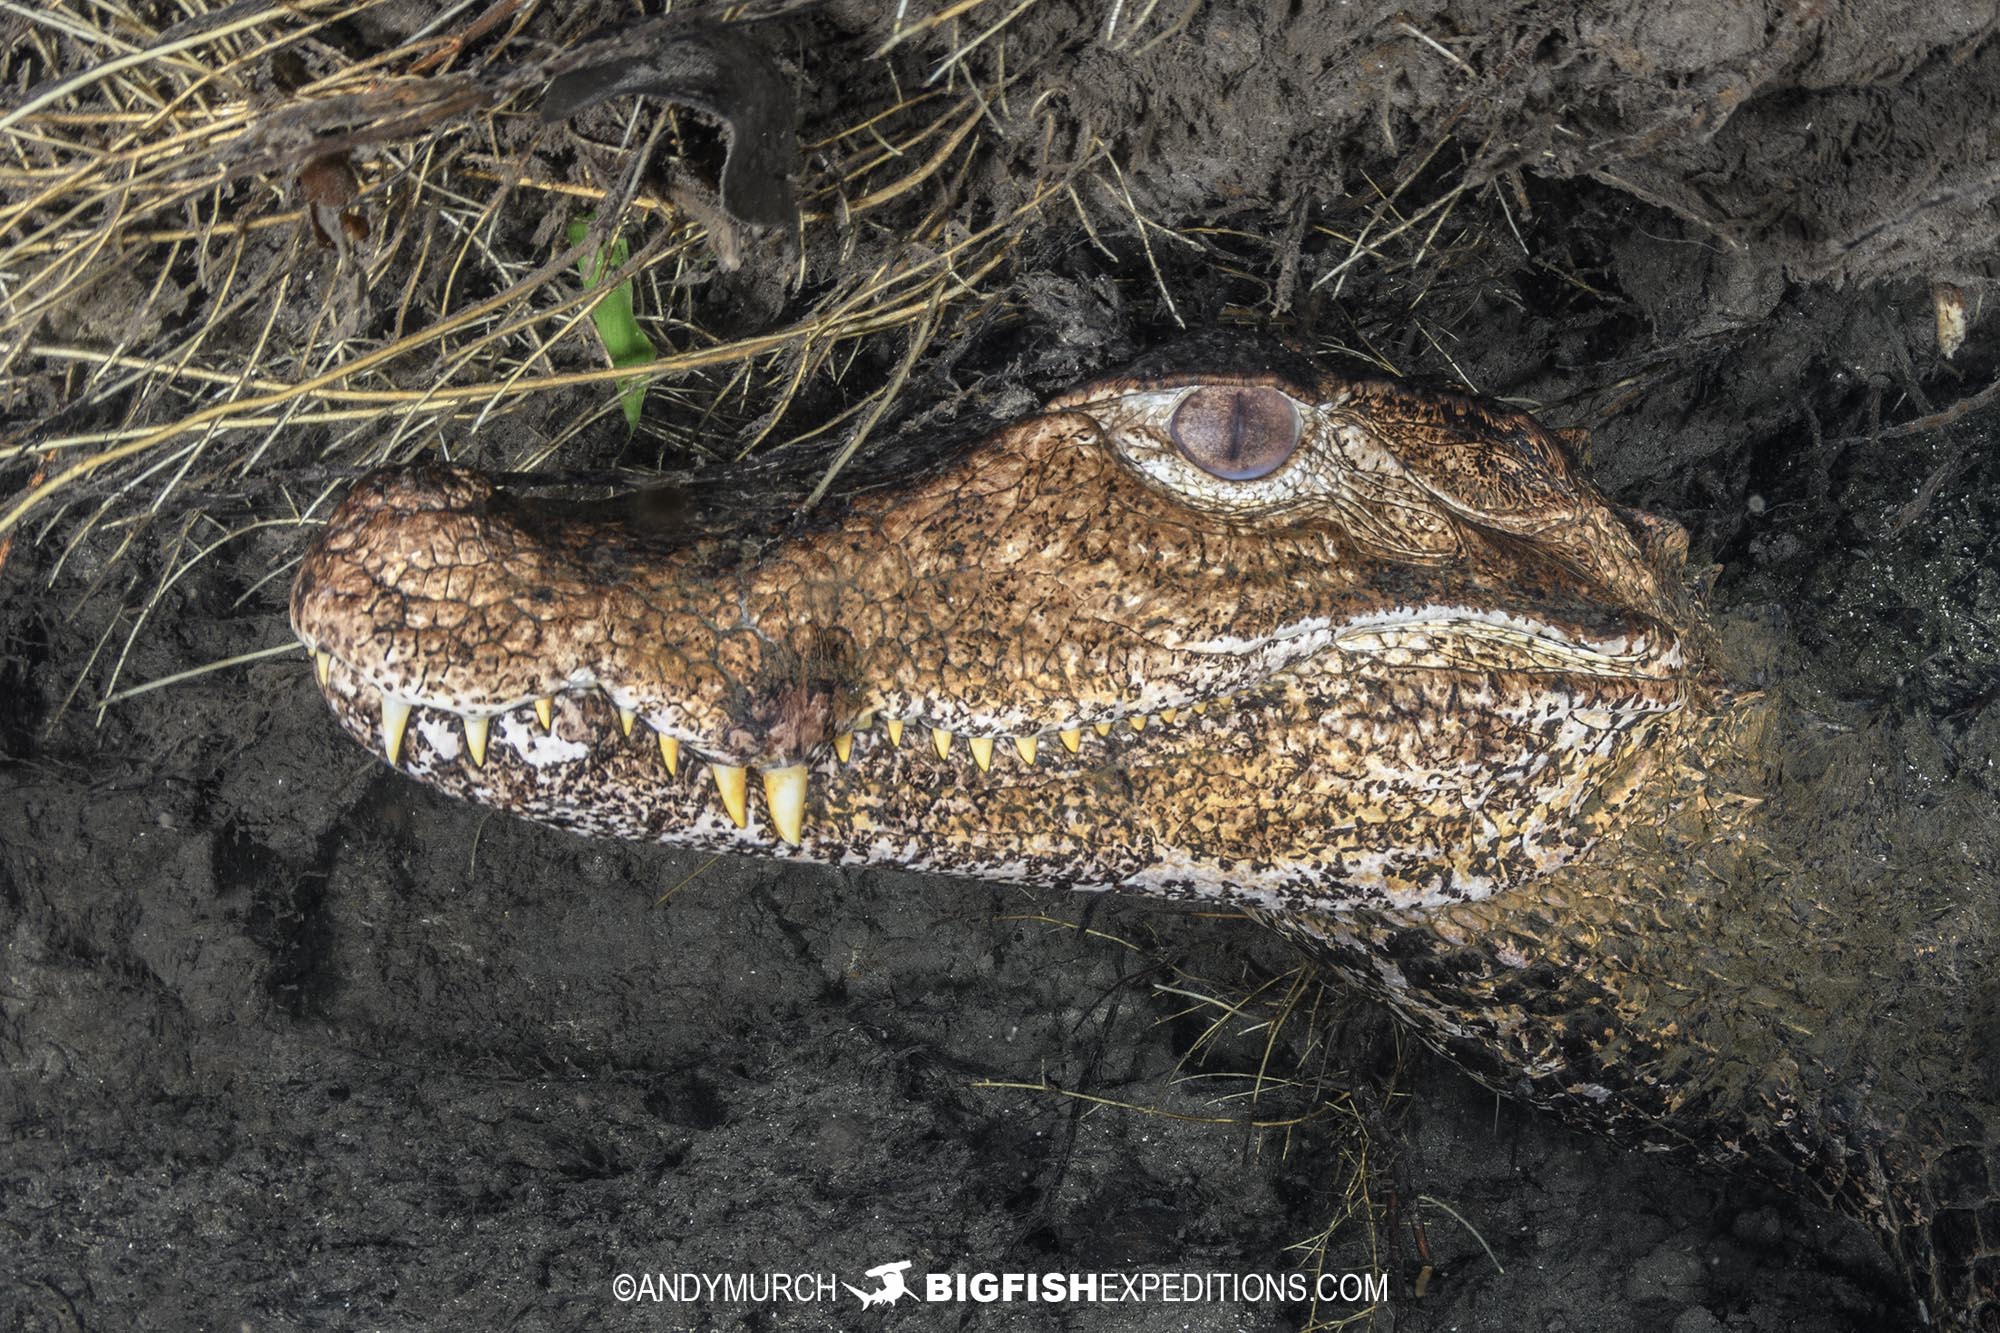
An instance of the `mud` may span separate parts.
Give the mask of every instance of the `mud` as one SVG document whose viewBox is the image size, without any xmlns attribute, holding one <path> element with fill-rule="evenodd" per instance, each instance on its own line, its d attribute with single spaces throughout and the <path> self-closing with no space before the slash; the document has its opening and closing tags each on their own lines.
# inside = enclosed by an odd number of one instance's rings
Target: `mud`
<svg viewBox="0 0 2000 1333">
<path fill-rule="evenodd" d="M 1392 1294 L 1363 1327 L 1858 1331 L 1915 1319 L 1865 1235 L 1786 1196 L 1572 1135 L 1482 1091 L 1331 994 L 1277 1043 L 1287 1079 L 1249 1099 L 1265 1036 L 1253 1020 L 1207 1040 L 1209 1003 L 1284 977 L 1300 958 L 1244 922 L 873 872 L 834 874 L 580 842 L 434 798 L 344 744 L 296 657 L 217 672 L 96 711 L 106 671 L 154 586 L 221 531 L 191 520 L 187 545 L 105 529 L 66 552 L 66 527 L 13 543 L 0 593 L 0 1327 L 931 1328 L 945 1321 L 918 1306 L 620 1305 L 617 1272 L 863 1271 L 898 1258 L 926 1270 L 1385 1271 Z M 1595 473 L 1618 498 L 1685 521 L 1749 683 L 1778 683 L 1878 750 L 1909 790 L 1993 794 L 2000 733 L 2000 411 L 1953 412 L 2000 373 L 1992 251 L 2000 225 L 2000 20 L 1991 4 L 1195 6 L 1038 2 L 1006 29 L 1006 59 L 1021 75 L 950 203 L 969 222 L 1010 209 L 1101 140 L 1118 164 L 1045 213 L 1006 277 L 1007 309 L 924 359 L 883 432 L 895 449 L 926 447 L 1195 326 L 1240 322 L 1536 407 L 1552 424 L 1591 428 Z M 177 578 L 145 617 L 120 681 L 151 680 L 284 640 L 282 565 L 311 535 L 308 524 L 255 529 Z M 798 79 L 806 142 L 838 106 L 883 98 L 882 11 L 857 2 L 773 24 L 770 44 Z M 617 418 L 571 442 L 563 466 L 686 465 L 691 408 L 654 394 L 663 429 L 628 441 Z M 755 326 L 798 296 L 758 255 L 697 294 L 710 326 Z M 1158 1307 L 953 1307 L 955 1327 L 1159 1328 Z M 464 451 L 507 462 L 610 392 L 604 384 L 498 420 Z M 1355 1309 L 1221 1300 L 1169 1312 L 1189 1329 L 1291 1329 Z M 430 17 L 382 5 L 311 59 L 357 58 Z M 196 309 L 215 274 L 183 271 L 135 319 L 139 343 Z M 83 411 L 48 367 L 21 385 L 9 431 Z M 112 278 L 81 296 L 55 335 L 85 340 L 145 284 Z M 1947 361 L 1934 340 L 1932 282 L 1972 294 L 1972 337 Z M 207 497 L 218 525 L 284 514 L 275 488 Z M 317 480 L 323 438 L 308 431 L 265 474 Z M 893 244 L 807 240 L 815 276 Z M 944 52 L 913 42 L 891 61 L 912 88 Z M 1967 803 L 1938 799 L 1929 838 L 1949 846 Z M 333 265 L 271 244 L 248 265 Z M 1301 1248 L 1360 1200 L 1320 1258 Z M 879 377 L 902 352 L 886 344 L 858 356 Z M 522 247 L 557 214 L 513 218 Z"/>
</svg>

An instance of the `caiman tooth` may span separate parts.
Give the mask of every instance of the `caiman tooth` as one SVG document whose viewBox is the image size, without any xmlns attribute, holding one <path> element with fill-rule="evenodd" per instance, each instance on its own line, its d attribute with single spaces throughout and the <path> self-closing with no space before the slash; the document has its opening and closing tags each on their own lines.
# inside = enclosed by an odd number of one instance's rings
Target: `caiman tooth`
<svg viewBox="0 0 2000 1333">
<path fill-rule="evenodd" d="M 894 747 L 900 747 L 903 735 L 904 725 L 902 719 L 888 719 L 885 725 L 886 733 L 890 743 Z"/>
<path fill-rule="evenodd" d="M 801 842 L 807 787 L 807 767 L 803 764 L 795 764 L 782 768 L 766 770 L 762 774 L 769 815 L 773 828 L 781 839 L 795 847 Z"/>
<path fill-rule="evenodd" d="M 953 734 L 940 728 L 932 728 L 931 735 L 935 752 L 940 759 L 947 758 L 954 739 Z"/>
<path fill-rule="evenodd" d="M 624 706 L 614 705 L 617 710 L 618 721 L 623 736 L 628 739 L 632 737 L 637 715 L 635 710 Z"/>
<path fill-rule="evenodd" d="M 475 767 L 483 767 L 486 759 L 491 721 L 491 715 L 469 715 L 463 718 L 463 727 L 469 755 Z"/>
<path fill-rule="evenodd" d="M 677 776 L 680 764 L 680 741 L 676 738 L 660 733 L 658 740 L 661 756 L 671 776 Z"/>
<path fill-rule="evenodd" d="M 989 737 L 975 737 L 969 739 L 969 748 L 976 763 L 982 772 L 990 771 L 994 746 L 993 740 Z"/>
<path fill-rule="evenodd" d="M 854 736 L 853 732 L 843 732 L 835 735 L 832 742 L 834 751 L 840 763 L 845 764 L 850 761 Z"/>
<path fill-rule="evenodd" d="M 1197 701 L 1191 705 L 1192 711 L 1198 716 L 1205 716 L 1208 711 L 1208 703 L 1205 701 Z"/>
<path fill-rule="evenodd" d="M 323 689 L 327 686 L 329 680 L 332 657 L 331 653 L 322 649 L 314 652 L 315 673 L 318 685 Z"/>
<path fill-rule="evenodd" d="M 747 772 L 746 767 L 711 763 L 710 770 L 727 814 L 736 827 L 743 828 L 747 826 Z"/>
<path fill-rule="evenodd" d="M 1016 749 L 1024 763 L 1031 766 L 1035 763 L 1038 747 L 1038 739 L 1035 735 L 1015 737 L 1014 744 Z"/>
<path fill-rule="evenodd" d="M 382 698 L 381 732 L 383 747 L 389 762 L 393 765 L 397 763 L 411 711 L 411 703 L 385 694 Z"/>
<path fill-rule="evenodd" d="M 542 697 L 535 699 L 534 708 L 538 722 L 546 733 L 552 733 L 553 715 L 553 697 Z"/>
<path fill-rule="evenodd" d="M 1165 724 L 1170 725 L 1174 724 L 1177 720 L 1180 711 L 1176 708 L 1169 708 L 1163 710 L 1159 715 L 1160 720 Z"/>
<path fill-rule="evenodd" d="M 1063 746 L 1072 754 L 1077 754 L 1080 750 L 1082 732 L 1080 728 L 1060 729 L 1058 736 Z"/>
<path fill-rule="evenodd" d="M 870 730 L 874 726 L 876 715 L 872 709 L 860 715 L 853 724 L 852 730 L 856 732 Z"/>
<path fill-rule="evenodd" d="M 1133 715 L 1127 719 L 1130 728 L 1135 732 L 1143 732 L 1149 720 L 1146 715 Z"/>
<path fill-rule="evenodd" d="M 1112 729 L 1114 724 L 1110 722 L 1099 722 L 1092 724 L 1093 729 L 1099 737 L 1108 737 Z"/>
</svg>

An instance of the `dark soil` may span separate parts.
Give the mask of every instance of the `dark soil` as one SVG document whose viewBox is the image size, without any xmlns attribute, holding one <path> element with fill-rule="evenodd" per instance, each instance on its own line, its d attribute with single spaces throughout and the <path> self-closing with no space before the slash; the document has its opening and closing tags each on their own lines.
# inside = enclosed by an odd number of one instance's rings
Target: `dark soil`
<svg viewBox="0 0 2000 1333">
<path fill-rule="evenodd" d="M 1882 1329 L 1915 1317 L 1863 1232 L 1777 1192 L 1580 1137 L 1488 1094 L 1333 994 L 1282 1031 L 1270 1073 L 1305 1084 L 1246 1097 L 1264 1055 L 1265 996 L 1213 1043 L 1196 992 L 1237 998 L 1300 965 L 1292 949 L 1244 922 L 872 871 L 835 873 L 579 841 L 434 797 L 336 735 L 302 658 L 274 658 L 94 709 L 106 668 L 153 588 L 220 530 L 194 526 L 188 546 L 61 524 L 11 547 L 0 602 L 0 1328 L 1303 1328 L 1316 1313 L 1294 1302 L 1049 1308 L 618 1303 L 614 1273 L 863 1270 L 902 1258 L 925 1270 L 1386 1271 L 1391 1299 L 1363 1322 L 1376 1329 Z M 1551 423 L 1593 431 L 1595 473 L 1618 498 L 1686 522 L 1747 677 L 1778 677 L 1839 725 L 1872 731 L 1923 780 L 1993 794 L 2000 736 L 2000 418 L 1994 246 L 2000 230 L 2000 15 L 1993 4 L 1839 3 L 1192 5 L 1039 0 L 977 55 L 1025 72 L 949 204 L 970 223 L 1002 213 L 1100 139 L 1118 165 L 1044 212 L 1004 277 L 1006 300 L 921 360 L 884 432 L 877 468 L 1192 329 L 1235 324 L 1535 406 Z M 155 679 L 285 639 L 283 579 L 265 578 L 312 535 L 307 525 L 261 529 L 178 578 L 146 617 L 120 682 Z M 889 69 L 912 88 L 950 47 L 914 42 L 872 62 L 888 8 L 852 2 L 767 25 L 765 38 L 798 81 L 807 144 L 842 105 L 882 101 Z M 658 422 L 629 442 L 615 413 L 562 457 L 574 471 L 689 460 L 675 445 L 702 413 L 653 395 Z M 756 325 L 799 296 L 759 255 L 697 296 L 714 324 Z M 603 384 L 496 421 L 473 450 L 507 461 L 611 391 Z M 119 407 L 71 402 L 60 370 L 32 359 L 17 401 L 66 424 Z M 59 338 L 81 339 L 150 288 L 111 276 L 80 298 Z M 354 60 L 429 18 L 385 4 L 341 34 L 334 55 Z M 1935 338 L 1933 283 L 1967 292 L 1972 334 L 1949 360 Z M 280 513 L 255 486 L 207 501 L 222 524 Z M 1358 1192 L 1367 1196 L 1316 1261 L 1305 1249 Z M 878 383 L 902 354 L 893 338 L 856 358 Z M 833 231 L 808 234 L 808 266 L 842 263 Z M 1102 38 L 1111 11 L 1148 27 L 1122 48 Z M 1013 7 L 997 0 L 966 18 L 961 42 Z M 144 306 L 135 344 L 180 317 Z M 838 438 L 796 452 L 809 481 Z M 866 234 L 852 264 L 892 245 Z"/>
</svg>

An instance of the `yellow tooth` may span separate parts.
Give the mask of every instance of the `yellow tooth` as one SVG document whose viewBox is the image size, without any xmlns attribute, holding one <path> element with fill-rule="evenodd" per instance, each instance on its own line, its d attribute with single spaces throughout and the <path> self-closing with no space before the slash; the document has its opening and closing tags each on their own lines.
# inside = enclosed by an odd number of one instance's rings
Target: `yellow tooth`
<svg viewBox="0 0 2000 1333">
<path fill-rule="evenodd" d="M 553 714 L 553 701 L 551 697 L 543 697 L 535 700 L 534 706 L 536 717 L 545 732 L 552 732 Z"/>
<path fill-rule="evenodd" d="M 327 686 L 330 674 L 331 654 L 325 650 L 318 650 L 314 652 L 315 672 L 318 685 L 323 689 Z"/>
<path fill-rule="evenodd" d="M 1174 708 L 1170 708 L 1162 711 L 1159 716 L 1162 722 L 1166 724 L 1171 725 L 1177 721 L 1179 710 Z"/>
<path fill-rule="evenodd" d="M 389 761 L 392 765 L 398 762 L 399 756 L 411 710 L 411 704 L 407 701 L 384 695 L 382 699 L 382 712 L 381 727 L 383 747 Z"/>
<path fill-rule="evenodd" d="M 1038 738 L 1032 735 L 1015 738 L 1014 744 L 1021 758 L 1025 764 L 1032 766 L 1035 762 L 1038 749 Z"/>
<path fill-rule="evenodd" d="M 807 790 L 807 768 L 803 763 L 764 771 L 763 780 L 769 814 L 773 828 L 783 840 L 795 846 L 801 842 L 804 810 Z"/>
<path fill-rule="evenodd" d="M 845 764 L 850 760 L 854 736 L 852 732 L 843 732 L 836 735 L 833 739 L 833 748 L 840 763 Z"/>
<path fill-rule="evenodd" d="M 1208 708 L 1208 703 L 1205 701 L 1198 701 L 1191 705 L 1192 710 L 1197 716 L 1206 715 Z"/>
<path fill-rule="evenodd" d="M 680 741 L 676 738 L 661 734 L 658 738 L 660 753 L 670 775 L 677 776 L 680 762 Z"/>
<path fill-rule="evenodd" d="M 744 767 L 711 763 L 710 767 L 713 778 L 727 813 L 736 827 L 741 828 L 747 826 L 747 772 Z"/>
<path fill-rule="evenodd" d="M 885 725 L 888 738 L 892 746 L 900 748 L 904 727 L 901 719 L 888 719 Z"/>
<path fill-rule="evenodd" d="M 1081 728 L 1061 729 L 1058 734 L 1062 744 L 1072 755 L 1080 752 L 1081 736 Z"/>
<path fill-rule="evenodd" d="M 853 731 L 865 731 L 871 729 L 875 721 L 875 713 L 872 709 L 860 715 L 855 721 L 852 728 Z"/>
<path fill-rule="evenodd" d="M 1146 715 L 1133 715 L 1127 719 L 1129 725 L 1134 732 L 1142 732 L 1145 728 L 1149 719 Z"/>
<path fill-rule="evenodd" d="M 931 732 L 931 736 L 936 754 L 941 759 L 947 758 L 953 742 L 953 733 L 934 727 Z"/>
<path fill-rule="evenodd" d="M 467 716 L 462 720 L 469 754 L 475 767 L 483 767 L 487 754 L 491 717 L 487 715 Z"/>
<path fill-rule="evenodd" d="M 621 706 L 617 706 L 617 712 L 619 724 L 623 736 L 629 739 L 632 735 L 637 715 L 634 709 Z"/>
<path fill-rule="evenodd" d="M 982 772 L 990 771 L 994 746 L 993 740 L 988 737 L 978 737 L 969 739 L 969 747 L 977 765 Z"/>
<path fill-rule="evenodd" d="M 1114 724 L 1109 722 L 1093 723 L 1093 729 L 1099 737 L 1108 737 Z"/>
</svg>

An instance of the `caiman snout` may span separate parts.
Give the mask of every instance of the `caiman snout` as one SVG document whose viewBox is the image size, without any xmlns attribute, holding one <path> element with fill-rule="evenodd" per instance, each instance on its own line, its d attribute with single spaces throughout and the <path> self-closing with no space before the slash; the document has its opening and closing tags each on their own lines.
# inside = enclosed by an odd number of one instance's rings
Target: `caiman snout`
<svg viewBox="0 0 2000 1333">
<path fill-rule="evenodd" d="M 1614 506 L 1575 473 L 1568 451 L 1529 417 L 1448 394 L 1332 379 L 1307 387 L 1268 376 L 1175 376 L 1087 385 L 896 488 L 874 491 L 776 537 L 698 540 L 593 509 L 523 500 L 467 472 L 425 466 L 367 477 L 337 510 L 298 574 L 292 613 L 340 725 L 412 777 L 493 807 L 582 833 L 1045 886 L 1119 890 L 1261 911 L 1498 1087 L 1659 1142 L 1702 1142 L 1718 1159 L 1790 1170 L 1878 1227 L 1915 1279 L 1963 1328 L 1993 1301 L 1991 1236 L 1982 1229 L 1992 1104 L 1962 1046 L 1985 1012 L 1965 998 L 1994 902 L 1983 886 L 1924 885 L 1872 854 L 1826 875 L 1833 817 L 1812 788 L 1763 787 L 1765 713 L 1714 684 L 1678 525 Z M 1877 790 L 1874 753 L 1862 748 L 1842 793 Z"/>
</svg>

